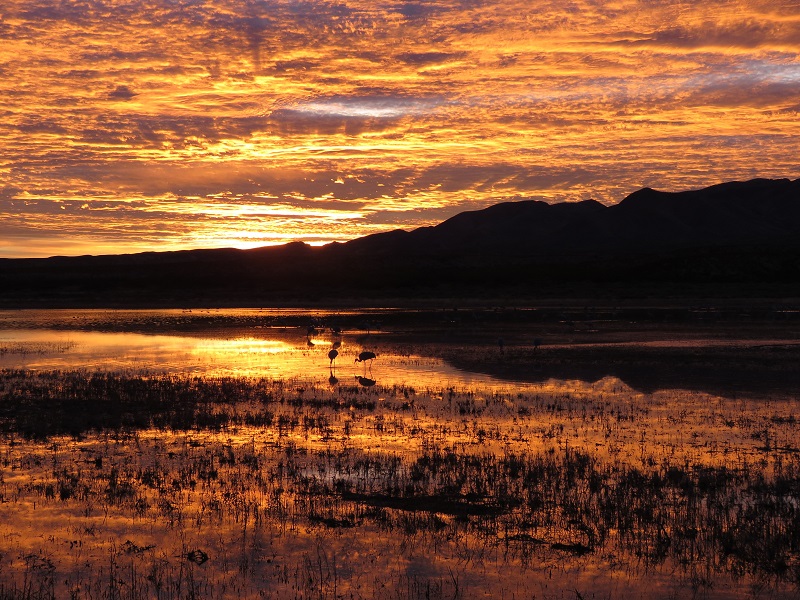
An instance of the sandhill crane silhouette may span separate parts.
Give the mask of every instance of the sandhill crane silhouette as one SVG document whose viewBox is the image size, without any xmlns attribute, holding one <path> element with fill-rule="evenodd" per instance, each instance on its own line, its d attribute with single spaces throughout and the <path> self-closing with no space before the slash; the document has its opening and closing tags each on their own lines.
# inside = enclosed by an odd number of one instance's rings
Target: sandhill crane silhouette
<svg viewBox="0 0 800 600">
<path fill-rule="evenodd" d="M 371 361 L 376 358 L 376 353 L 369 351 L 363 351 L 357 357 L 354 362 L 362 362 Z"/>
<path fill-rule="evenodd" d="M 364 363 L 364 376 L 368 375 L 367 374 L 367 369 L 368 367 L 371 375 L 371 370 L 372 362 L 376 357 L 376 353 L 369 351 L 362 351 L 355 360 L 354 363 L 360 362 Z"/>
<path fill-rule="evenodd" d="M 339 354 L 338 350 L 334 348 L 335 349 L 331 349 L 328 353 L 328 357 L 330 360 L 330 366 L 332 367 L 334 361 L 338 355 Z"/>
</svg>

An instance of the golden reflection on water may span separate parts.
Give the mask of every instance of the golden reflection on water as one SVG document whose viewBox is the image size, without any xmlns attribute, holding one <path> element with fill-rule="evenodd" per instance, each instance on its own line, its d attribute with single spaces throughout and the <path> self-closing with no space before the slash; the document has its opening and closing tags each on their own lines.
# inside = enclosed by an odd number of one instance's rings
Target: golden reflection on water
<svg viewBox="0 0 800 600">
<path fill-rule="evenodd" d="M 285 342 L 278 340 L 267 340 L 251 338 L 241 338 L 230 340 L 204 340 L 196 345 L 196 351 L 201 352 L 216 353 L 226 356 L 232 353 L 267 354 L 276 354 L 289 351 L 293 349 L 291 345 Z"/>
<path fill-rule="evenodd" d="M 27 597 L 230 598 L 371 598 L 588 597 L 619 598 L 792 598 L 800 592 L 800 505 L 796 502 L 800 471 L 795 396 L 786 393 L 756 398 L 743 393 L 730 397 L 689 390 L 640 391 L 609 375 L 593 382 L 557 379 L 528 384 L 466 372 L 366 330 L 338 335 L 296 327 L 266 328 L 258 310 L 245 314 L 250 327 L 171 331 L 181 312 L 132 312 L 120 317 L 165 329 L 149 334 L 85 329 L 107 316 L 83 310 L 74 329 L 0 328 L 0 367 L 27 370 L 0 374 L 0 587 L 29 591 Z M 373 365 L 354 364 L 355 357 L 366 348 L 379 354 Z M 340 343 L 334 366 L 327 356 L 335 341 Z M 496 348 L 482 349 L 483 356 L 502 359 Z M 372 377 L 376 385 L 360 386 L 357 377 Z M 116 425 L 103 427 L 106 412 Z"/>
<path fill-rule="evenodd" d="M 753 562 L 742 572 L 718 546 L 736 531 L 718 531 L 700 518 L 741 527 L 741 513 L 776 476 L 800 473 L 794 438 L 794 399 L 732 400 L 688 392 L 638 393 L 610 379 L 575 390 L 569 382 L 555 382 L 534 392 L 505 394 L 478 387 L 419 392 L 404 387 L 298 386 L 292 382 L 238 383 L 236 390 L 259 384 L 263 401 L 208 406 L 209 415 L 229 415 L 216 426 L 91 432 L 39 442 L 6 435 L 0 444 L 0 492 L 2 500 L 0 575 L 81 597 L 108 589 L 108 581 L 137 597 L 153 596 L 161 586 L 184 593 L 196 585 L 204 597 L 256 597 L 266 588 L 277 598 L 342 595 L 367 598 L 452 597 L 459 588 L 464 598 L 595 592 L 602 597 L 683 597 L 699 588 L 718 598 L 745 598 L 756 585 L 764 597 L 787 598 L 798 589 L 791 575 L 778 576 Z M 536 495 L 517 505 L 518 467 L 539 473 L 520 487 L 553 497 L 540 506 Z M 772 528 L 792 524 L 784 512 L 777 517 L 766 504 L 760 509 Z M 630 507 L 601 504 L 629 489 L 638 490 Z M 640 519 L 643 530 L 632 537 L 624 523 L 626 515 Z M 248 426 L 247 415 L 268 413 L 270 425 Z M 784 511 L 797 504 L 781 493 L 772 500 Z M 725 505 L 734 497 L 742 506 Z"/>
<path fill-rule="evenodd" d="M 97 369 L 107 371 L 189 373 L 206 376 L 268 377 L 317 381 L 327 380 L 332 372 L 343 381 L 370 374 L 384 384 L 405 383 L 421 386 L 452 386 L 461 387 L 478 384 L 508 388 L 508 383 L 496 381 L 488 376 L 461 371 L 439 359 L 400 353 L 395 347 L 383 343 L 378 335 L 371 334 L 366 342 L 356 334 L 340 337 L 307 336 L 297 328 L 264 329 L 261 335 L 250 334 L 230 338 L 230 332 L 219 332 L 215 338 L 208 332 L 196 335 L 154 334 L 73 330 L 0 329 L 0 358 L 0 368 L 53 369 Z M 378 348 L 379 357 L 374 365 L 355 365 L 354 360 L 365 347 Z M 339 341 L 338 356 L 332 364 L 327 354 L 335 341 Z"/>
</svg>

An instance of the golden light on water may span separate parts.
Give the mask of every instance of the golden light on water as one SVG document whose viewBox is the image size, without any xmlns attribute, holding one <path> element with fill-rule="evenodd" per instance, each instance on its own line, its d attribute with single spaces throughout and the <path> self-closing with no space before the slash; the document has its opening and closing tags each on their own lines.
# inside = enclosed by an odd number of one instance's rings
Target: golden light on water
<svg viewBox="0 0 800 600">
<path fill-rule="evenodd" d="M 797 443 L 796 323 L 784 309 L 765 317 L 731 320 L 725 311 L 709 307 L 684 313 L 702 318 L 655 319 L 676 309 L 655 309 L 646 322 L 617 307 L 592 313 L 575 306 L 547 322 L 542 310 L 473 312 L 474 320 L 454 322 L 449 310 L 306 311 L 305 309 L 0 310 L 0 586 L 31 597 L 790 597 L 797 594 L 797 483 L 800 463 Z M 374 361 L 358 363 L 359 352 L 375 351 Z"/>
<path fill-rule="evenodd" d="M 218 339 L 205 339 L 194 348 L 201 353 L 218 353 L 223 356 L 234 353 L 261 354 L 277 354 L 292 351 L 294 347 L 289 343 L 277 340 L 268 340 L 252 338 L 237 338 L 232 340 Z"/>
<path fill-rule="evenodd" d="M 299 240 L 318 244 L 396 228 L 432 224 L 456 213 L 509 199 L 581 200 L 592 197 L 608 204 L 643 186 L 677 190 L 754 177 L 797 177 L 800 97 L 800 17 L 792 1 L 735 0 L 710 4 L 676 2 L 544 2 L 450 0 L 436 3 L 364 1 L 322 2 L 212 0 L 189 4 L 149 0 L 52 3 L 48 0 L 9 0 L 0 11 L 0 256 L 35 256 L 220 246 L 250 247 Z"/>
</svg>

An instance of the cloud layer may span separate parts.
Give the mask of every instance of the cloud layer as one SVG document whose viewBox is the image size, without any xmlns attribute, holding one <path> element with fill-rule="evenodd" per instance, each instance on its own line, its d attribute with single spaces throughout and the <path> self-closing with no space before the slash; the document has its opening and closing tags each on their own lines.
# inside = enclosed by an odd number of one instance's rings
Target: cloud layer
<svg viewBox="0 0 800 600">
<path fill-rule="evenodd" d="M 709 4 L 672 1 L 518 0 L 448 0 L 432 2 L 253 0 L 8 0 L 0 10 L 0 256 L 36 256 L 218 246 L 249 247 L 298 239 L 314 243 L 342 240 L 400 226 L 414 227 L 502 200 L 526 198 L 614 202 L 642 186 L 676 190 L 753 177 L 799 177 L 800 17 L 793 1 L 731 0 Z"/>
</svg>

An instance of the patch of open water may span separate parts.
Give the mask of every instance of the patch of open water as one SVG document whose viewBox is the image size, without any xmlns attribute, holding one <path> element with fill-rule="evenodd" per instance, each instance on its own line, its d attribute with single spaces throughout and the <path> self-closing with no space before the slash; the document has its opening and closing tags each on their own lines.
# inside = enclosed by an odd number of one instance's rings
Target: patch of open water
<svg viewBox="0 0 800 600">
<path fill-rule="evenodd" d="M 796 398 L 785 396 L 756 401 L 682 390 L 639 393 L 611 376 L 591 383 L 566 380 L 528 383 L 460 370 L 440 359 L 415 354 L 413 345 L 371 329 L 372 323 L 336 334 L 329 327 L 269 324 L 275 314 L 252 311 L 211 312 L 208 323 L 178 311 L 51 312 L 12 318 L 0 313 L 0 368 L 39 371 L 44 376 L 7 377 L 5 392 L 27 404 L 72 389 L 94 390 L 93 371 L 121 373 L 122 381 L 106 389 L 124 393 L 139 374 L 148 373 L 147 387 L 183 390 L 180 378 L 259 377 L 275 381 L 243 383 L 231 389 L 246 400 L 198 407 L 201 419 L 178 426 L 123 427 L 120 431 L 84 430 L 32 441 L 7 432 L 0 445 L 0 584 L 35 599 L 68 594 L 74 597 L 327 598 L 468 598 L 491 597 L 607 598 L 798 598 L 800 567 Z M 74 377 L 75 389 L 45 374 L 52 370 L 89 372 Z M 332 320 L 335 315 L 286 311 L 280 319 Z M 371 366 L 353 362 L 363 349 L 379 355 Z M 327 356 L 338 341 L 335 367 Z"/>
</svg>

